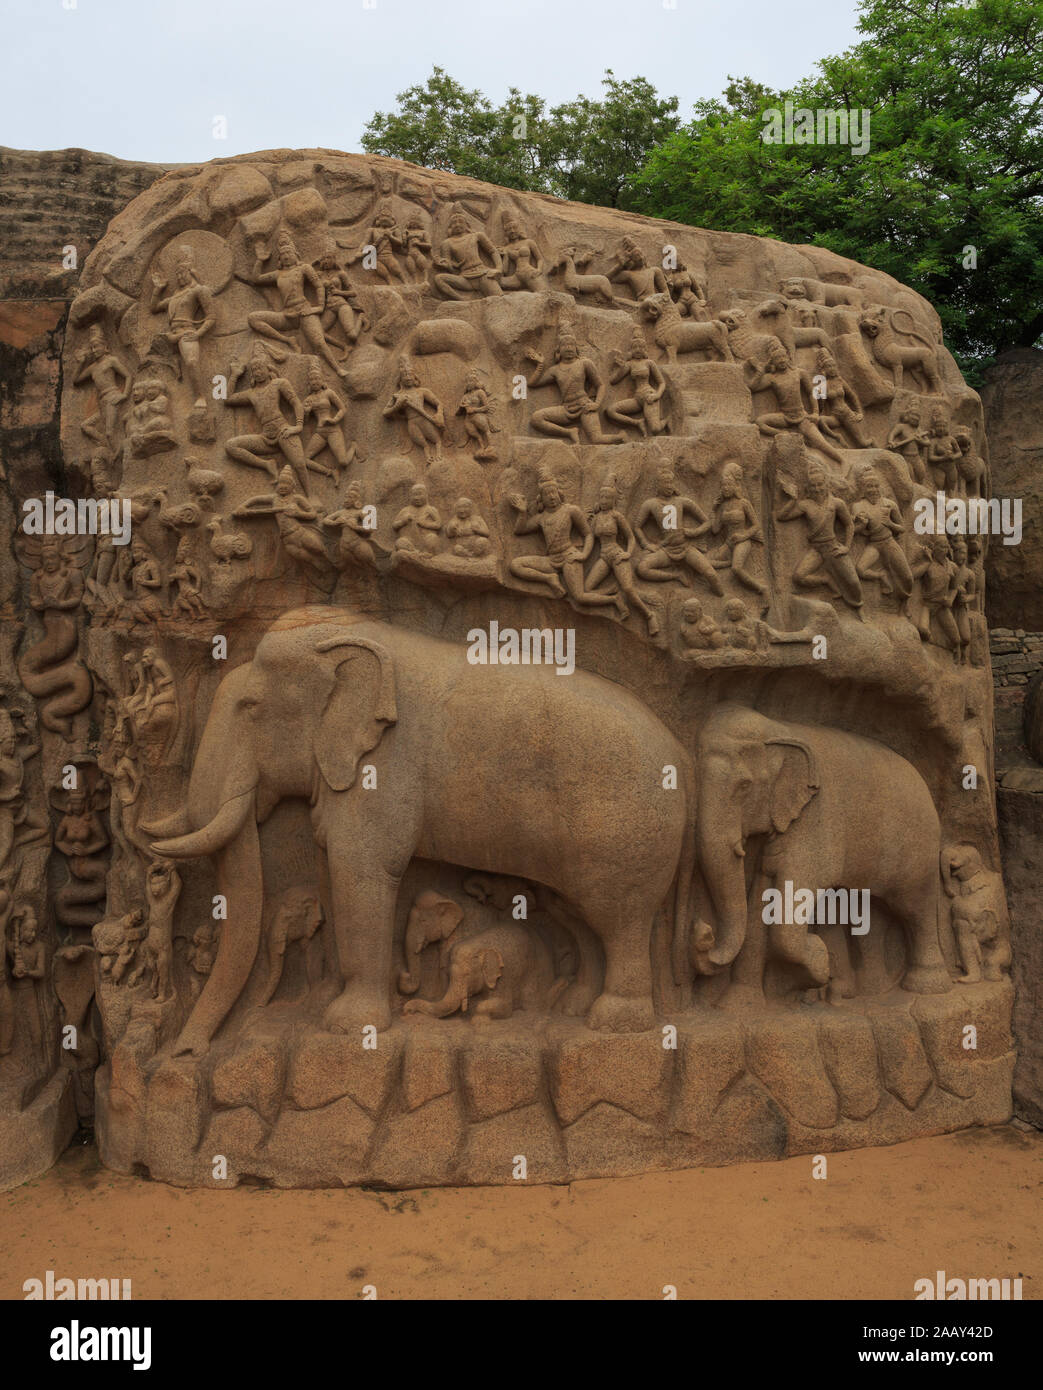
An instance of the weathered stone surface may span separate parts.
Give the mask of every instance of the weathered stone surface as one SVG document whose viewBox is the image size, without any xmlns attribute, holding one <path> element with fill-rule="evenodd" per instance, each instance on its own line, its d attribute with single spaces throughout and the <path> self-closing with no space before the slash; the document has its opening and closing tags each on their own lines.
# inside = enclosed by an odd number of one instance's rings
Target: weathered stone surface
<svg viewBox="0 0 1043 1390">
<path fill-rule="evenodd" d="M 859 1015 L 839 1011 L 818 1020 L 818 1041 L 827 1074 L 839 1097 L 842 1114 L 848 1119 L 861 1120 L 871 1115 L 880 1102 L 880 1090 L 877 1078 L 875 1036 L 870 1021 Z"/>
<path fill-rule="evenodd" d="M 895 1009 L 875 1011 L 870 1015 L 884 1083 L 887 1090 L 911 1110 L 916 1108 L 932 1084 L 933 1078 L 931 1069 L 922 1045 L 919 1030 L 911 1017 Z"/>
<path fill-rule="evenodd" d="M 807 1127 L 826 1128 L 836 1123 L 838 1116 L 838 1099 L 824 1068 L 817 1037 L 815 1020 L 790 1017 L 780 1017 L 749 1024 L 747 1028 L 746 1052 L 749 1068 L 783 1110 Z"/>
<path fill-rule="evenodd" d="M 1023 536 L 1017 545 L 990 544 L 987 557 L 987 613 L 990 626 L 1043 631 L 1043 587 L 1039 581 L 1043 572 L 1043 484 L 1039 464 L 1043 446 L 1043 350 L 1020 349 L 1003 354 L 986 372 L 982 399 L 988 432 L 993 494 L 999 498 L 1021 499 Z"/>
<path fill-rule="evenodd" d="M 8 956 L 36 960 L 26 901 L 53 944 L 96 952 L 103 1031 L 99 1133 L 115 1167 L 211 1185 L 209 1147 L 227 1148 L 229 1180 L 286 1184 L 505 1182 L 504 1151 L 540 1182 L 897 1140 L 1002 1114 L 1010 1064 L 1005 930 L 987 931 L 1001 898 L 990 767 L 992 703 L 978 573 L 914 534 L 911 509 L 943 472 L 896 428 L 911 403 L 943 453 L 961 439 L 969 453 L 950 486 L 962 495 L 984 449 L 979 404 L 939 341 L 934 310 L 890 278 L 828 253 L 539 199 L 385 161 L 321 151 L 270 151 L 167 172 L 117 215 L 86 261 L 66 326 L 43 218 L 26 263 L 37 304 L 0 304 L 0 433 L 10 484 L 0 514 L 13 533 L 21 502 L 60 484 L 75 497 L 132 497 L 133 546 L 18 539 L 0 573 L 0 653 L 15 672 L 6 779 L 23 798 Z M 742 882 L 771 820 L 766 879 L 867 888 L 887 920 L 851 953 L 811 932 L 765 930 Z M 13 1018 L 18 1044 L 0 1063 L 0 1127 L 10 1102 L 25 1111 L 49 1079 L 31 1035 L 37 977 L 20 965 L 15 986 L 0 980 L 0 1055 Z M 473 631 L 559 631 L 575 641 L 575 672 L 562 681 L 545 661 L 469 660 Z M 92 190 L 75 235 L 92 243 L 106 163 L 72 154 L 47 171 L 80 173 Z M 1002 681 L 1026 678 L 1037 657 L 1016 622 L 996 655 Z M 951 1060 L 946 1039 L 968 1011 L 982 1034 L 977 1058 Z M 797 1003 L 829 973 L 848 1010 Z M 71 803 L 56 782 L 73 748 L 87 788 Z M 988 983 L 950 988 L 950 975 L 979 953 Z M 110 206 L 138 178 L 109 160 Z M 831 396 L 814 409 L 808 382 L 833 366 Z M 663 277 L 664 235 L 687 267 Z M 55 850 L 20 837 L 50 820 Z M 984 770 L 976 791 L 958 785 L 966 762 Z"/>
<path fill-rule="evenodd" d="M 570 1125 L 596 1104 L 604 1102 L 642 1120 L 660 1119 L 664 1111 L 667 1080 L 674 1053 L 664 1046 L 660 1032 L 608 1038 L 574 1038 L 562 1044 L 551 1061 L 550 1084 L 554 1106 L 563 1124 Z"/>
<path fill-rule="evenodd" d="M 319 1108 L 347 1094 L 370 1115 L 376 1115 L 382 1108 L 394 1083 L 401 1056 L 402 1040 L 398 1037 L 383 1037 L 376 1048 L 365 1049 L 359 1040 L 336 1034 L 312 1033 L 294 1041 L 287 1094 L 294 1105 L 302 1109 Z"/>
</svg>

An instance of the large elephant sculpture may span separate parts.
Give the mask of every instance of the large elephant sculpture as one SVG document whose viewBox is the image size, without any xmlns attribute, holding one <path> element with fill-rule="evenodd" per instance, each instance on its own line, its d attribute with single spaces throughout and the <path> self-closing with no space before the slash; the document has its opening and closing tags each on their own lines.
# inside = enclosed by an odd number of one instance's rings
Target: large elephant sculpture
<svg viewBox="0 0 1043 1390">
<path fill-rule="evenodd" d="M 181 859 L 214 854 L 228 913 L 214 966 L 174 1048 L 202 1055 L 246 984 L 257 954 L 263 909 L 261 853 L 258 828 L 282 798 L 308 798 L 314 834 L 328 861 L 332 928 L 344 988 L 326 1009 L 325 1027 L 342 1032 L 389 1027 L 395 911 L 400 882 L 414 857 L 538 881 L 560 894 L 604 944 L 605 985 L 587 1013 L 590 1027 L 619 1031 L 647 1030 L 654 1023 L 650 940 L 656 912 L 672 898 L 674 931 L 683 930 L 694 857 L 694 777 L 689 754 L 639 699 L 612 682 L 581 670 L 562 678 L 551 665 L 472 665 L 465 646 L 334 608 L 304 608 L 282 616 L 259 641 L 253 660 L 227 674 L 218 687 L 195 758 L 185 813 L 152 828 L 155 854 Z M 667 764 L 677 768 L 677 789 L 663 773 Z"/>
<path fill-rule="evenodd" d="M 724 703 L 709 716 L 698 739 L 698 859 L 714 911 L 713 934 L 702 942 L 712 968 L 735 962 L 746 941 L 748 904 L 746 848 L 751 837 L 762 837 L 761 880 L 815 891 L 841 888 L 865 890 L 902 925 L 908 945 L 903 987 L 917 993 L 942 993 L 953 987 L 938 939 L 940 825 L 928 787 L 910 763 L 879 742 L 837 730 L 776 721 L 745 707 Z M 813 925 L 780 923 L 765 928 L 759 921 L 756 929 L 767 932 L 772 956 L 796 968 L 795 975 L 803 987 L 824 986 L 830 978 L 829 950 Z"/>
</svg>

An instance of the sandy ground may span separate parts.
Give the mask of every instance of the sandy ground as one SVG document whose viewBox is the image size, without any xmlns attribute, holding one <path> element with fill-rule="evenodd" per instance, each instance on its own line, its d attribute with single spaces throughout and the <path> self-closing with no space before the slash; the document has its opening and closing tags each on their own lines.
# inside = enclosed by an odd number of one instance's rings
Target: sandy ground
<svg viewBox="0 0 1043 1390">
<path fill-rule="evenodd" d="M 360 1298 L 364 1285 L 374 1285 L 380 1299 L 661 1299 L 665 1285 L 675 1285 L 678 1298 L 817 1298 L 840 1299 L 912 1298 L 914 1281 L 943 1268 L 950 1277 L 1023 1277 L 1023 1298 L 1040 1298 L 1043 1287 L 1043 1135 L 1005 1126 L 829 1156 L 827 1178 L 813 1181 L 811 1156 L 779 1162 L 531 1188 L 433 1189 L 394 1193 L 358 1189 L 290 1192 L 251 1187 L 226 1192 L 186 1191 L 105 1171 L 92 1148 L 72 1148 L 49 1174 L 0 1196 L 0 1299 L 21 1299 L 23 1280 L 32 1277 L 131 1277 L 134 1298 Z"/>
</svg>

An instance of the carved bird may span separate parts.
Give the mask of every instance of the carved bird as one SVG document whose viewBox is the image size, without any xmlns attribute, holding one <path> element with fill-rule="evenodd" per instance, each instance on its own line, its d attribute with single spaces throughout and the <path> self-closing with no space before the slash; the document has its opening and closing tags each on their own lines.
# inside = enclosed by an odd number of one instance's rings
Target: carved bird
<svg viewBox="0 0 1043 1390">
<path fill-rule="evenodd" d="M 201 519 L 200 507 L 194 502 L 171 505 L 167 502 L 167 488 L 156 488 L 160 503 L 158 518 L 165 527 L 178 531 L 198 525 Z"/>
<path fill-rule="evenodd" d="M 221 473 L 201 466 L 198 459 L 191 457 L 185 457 L 184 462 L 187 473 L 187 482 L 189 489 L 202 508 L 212 512 L 214 505 L 214 498 L 224 487 L 224 479 Z"/>
<path fill-rule="evenodd" d="M 247 558 L 252 552 L 253 544 L 250 538 L 243 532 L 236 532 L 226 535 L 222 533 L 223 518 L 219 516 L 208 522 L 206 528 L 210 533 L 210 549 L 220 564 L 228 564 L 235 558 Z"/>
</svg>

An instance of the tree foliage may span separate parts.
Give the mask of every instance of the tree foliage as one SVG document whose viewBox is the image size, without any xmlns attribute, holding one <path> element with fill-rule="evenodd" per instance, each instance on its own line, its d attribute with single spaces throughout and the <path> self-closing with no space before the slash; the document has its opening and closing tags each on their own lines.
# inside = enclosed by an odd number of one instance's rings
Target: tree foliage
<svg viewBox="0 0 1043 1390">
<path fill-rule="evenodd" d="M 494 106 L 479 90 L 467 90 L 437 65 L 428 80 L 399 94 L 397 111 L 376 113 L 365 129 L 362 141 L 364 150 L 508 186 L 606 206 L 629 206 L 629 179 L 645 162 L 653 148 L 678 129 L 677 98 L 661 98 L 646 78 L 617 79 L 609 69 L 602 82 L 604 93 L 598 100 L 583 96 L 548 109 L 542 98 L 512 88 L 501 106 Z"/>
<path fill-rule="evenodd" d="M 773 92 L 747 79 L 731 79 L 723 99 L 698 103 L 693 121 L 662 142 L 631 182 L 634 208 L 687 223 L 817 244 L 886 271 L 929 297 L 942 315 L 948 343 L 971 371 L 1006 347 L 1034 345 L 1043 328 L 1043 0 L 981 0 L 970 6 L 955 0 L 862 0 L 859 29 L 865 38 L 845 54 L 820 61 L 817 72 L 791 91 Z M 782 107 L 787 97 L 798 107 L 871 112 L 871 148 L 859 158 L 848 145 L 765 144 L 765 109 Z"/>
</svg>

